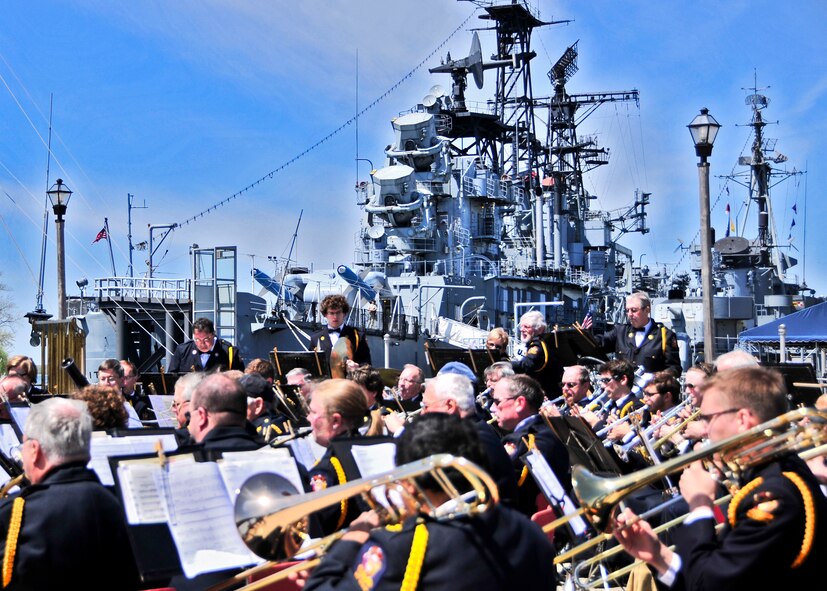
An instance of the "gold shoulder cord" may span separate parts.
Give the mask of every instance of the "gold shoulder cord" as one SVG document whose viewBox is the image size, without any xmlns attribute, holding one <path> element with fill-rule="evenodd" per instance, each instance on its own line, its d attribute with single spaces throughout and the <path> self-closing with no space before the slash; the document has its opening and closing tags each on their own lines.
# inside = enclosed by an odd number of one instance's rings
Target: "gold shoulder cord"
<svg viewBox="0 0 827 591">
<path fill-rule="evenodd" d="M 518 487 L 522 487 L 529 473 L 528 465 L 524 465 L 521 472 L 518 483 Z M 527 446 L 529 452 L 535 448 L 535 434 L 529 433 L 527 437 Z"/>
<path fill-rule="evenodd" d="M 805 561 L 811 551 L 815 533 L 815 511 L 812 493 L 798 474 L 789 471 L 783 473 L 798 489 L 804 502 L 805 522 L 804 535 L 800 552 L 792 563 L 791 568 L 797 568 Z M 735 527 L 737 508 L 746 496 L 763 483 L 763 478 L 759 477 L 750 482 L 733 497 L 728 510 L 728 520 L 731 527 Z"/>
<path fill-rule="evenodd" d="M 811 550 L 815 532 L 815 508 L 812 493 L 806 485 L 801 476 L 794 472 L 789 471 L 783 473 L 798 489 L 802 496 L 804 502 L 805 518 L 805 522 L 804 535 L 800 552 L 793 562 L 790 568 L 797 568 L 805 561 Z"/>
<path fill-rule="evenodd" d="M 7 587 L 12 580 L 14 560 L 16 554 L 17 544 L 22 522 L 24 503 L 24 499 L 18 496 L 13 502 L 12 510 L 9 527 L 6 540 L 5 553 L 2 566 L 3 588 Z"/>
<path fill-rule="evenodd" d="M 335 472 L 340 485 L 347 483 L 346 476 L 341 464 L 339 460 L 335 456 L 331 456 L 330 461 Z M 348 507 L 348 499 L 343 499 L 340 503 L 340 515 L 336 528 L 337 531 L 343 527 Z"/>
<path fill-rule="evenodd" d="M 540 344 L 542 348 L 544 356 L 544 361 L 542 366 L 537 370 L 535 371 L 538 373 L 542 371 L 546 366 L 548 362 L 549 358 L 548 350 L 546 345 L 544 341 L 540 339 Z"/>
<path fill-rule="evenodd" d="M 415 591 L 418 585 L 428 541 L 429 533 L 425 523 L 421 523 L 416 526 L 411 549 L 400 591 Z"/>
<path fill-rule="evenodd" d="M 666 351 L 666 327 L 662 326 L 661 328 L 662 342 L 662 352 L 665 353 Z"/>
<path fill-rule="evenodd" d="M 233 357 L 233 348 L 231 345 L 229 348 L 229 365 L 228 370 L 230 370 L 232 369 Z"/>
</svg>

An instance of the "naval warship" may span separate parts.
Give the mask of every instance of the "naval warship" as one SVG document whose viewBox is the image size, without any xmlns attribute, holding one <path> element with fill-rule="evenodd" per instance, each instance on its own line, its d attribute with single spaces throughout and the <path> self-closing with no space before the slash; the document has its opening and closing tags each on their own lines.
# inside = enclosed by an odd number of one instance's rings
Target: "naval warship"
<svg viewBox="0 0 827 591">
<path fill-rule="evenodd" d="M 531 308 L 543 311 L 550 326 L 566 326 L 591 313 L 597 329 L 621 317 L 624 297 L 633 290 L 635 256 L 619 242 L 627 233 L 648 233 L 645 215 L 652 194 L 638 190 L 627 196 L 611 196 L 613 201 L 629 204 L 611 212 L 593 208 L 598 196 L 586 189 L 585 174 L 610 163 L 610 148 L 600 145 L 596 135 L 579 132 L 584 121 L 602 105 L 620 102 L 639 108 L 639 91 L 570 92 L 568 88 L 578 69 L 578 43 L 570 44 L 555 63 L 540 65 L 531 44 L 533 31 L 565 22 L 543 20 L 532 6 L 522 2 L 478 2 L 483 26 L 471 32 L 469 55 L 458 59 L 449 54 L 429 68 L 435 80 L 420 102 L 395 116 L 382 163 L 355 184 L 355 202 L 362 212 L 353 257 L 329 271 L 289 263 L 251 270 L 262 291 L 257 294 L 240 291 L 237 255 L 233 247 L 193 248 L 191 279 L 97 278 L 90 296 L 68 302 L 86 338 L 86 366 L 93 368 L 106 357 L 134 358 L 144 371 L 168 361 L 175 344 L 187 339 L 193 318 L 204 316 L 214 319 L 219 336 L 237 345 L 247 358 L 266 357 L 274 350 L 299 352 L 307 347 L 310 333 L 322 324 L 317 305 L 326 294 L 343 293 L 353 305 L 348 323 L 365 330 L 377 366 L 426 365 L 424 346 L 429 341 L 448 347 L 478 348 L 491 328 L 503 327 L 516 336 L 519 316 Z M 158 228 L 157 240 L 175 228 Z"/>
</svg>

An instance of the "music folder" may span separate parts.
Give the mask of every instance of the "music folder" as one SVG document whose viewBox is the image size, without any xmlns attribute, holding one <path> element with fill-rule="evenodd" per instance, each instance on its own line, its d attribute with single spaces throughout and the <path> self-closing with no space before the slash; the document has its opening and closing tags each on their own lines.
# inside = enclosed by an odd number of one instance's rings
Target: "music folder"
<svg viewBox="0 0 827 591">
<path fill-rule="evenodd" d="M 449 362 L 461 362 L 468 366 L 477 377 L 478 383 L 484 383 L 484 370 L 494 363 L 504 359 L 501 351 L 487 348 L 468 348 L 438 347 L 426 341 L 425 351 L 428 362 L 434 376 Z"/>
<path fill-rule="evenodd" d="M 284 476 L 301 492 L 303 487 L 295 462 L 288 450 L 267 448 L 250 452 L 224 452 L 219 461 L 204 461 L 205 457 L 199 448 L 168 454 L 150 454 L 111 458 L 117 491 L 124 504 L 130 537 L 143 581 L 161 581 L 182 573 L 189 579 L 201 574 L 246 567 L 262 561 L 243 544 L 236 526 L 234 516 L 235 497 L 243 482 L 252 475 L 263 472 L 273 472 Z"/>
<path fill-rule="evenodd" d="M 530 472 L 549 504 L 561 510 L 566 516 L 577 512 L 577 506 L 566 493 L 554 472 L 540 451 L 535 448 L 524 454 L 521 458 L 528 468 Z M 576 536 L 580 536 L 587 532 L 588 526 L 587 522 L 581 517 L 576 517 L 567 523 Z"/>
<path fill-rule="evenodd" d="M 286 376 L 288 372 L 295 368 L 302 368 L 308 370 L 313 378 L 318 378 L 331 377 L 331 373 L 330 364 L 327 356 L 323 352 L 313 351 L 279 351 L 275 348 L 270 353 L 270 360 L 273 364 L 276 370 L 276 380 L 286 385 Z"/>
<path fill-rule="evenodd" d="M 580 417 L 570 416 L 563 416 L 559 417 L 545 417 L 552 430 L 566 447 L 569 455 L 571 465 L 585 465 L 591 472 L 619 475 L 621 471 L 615 460 L 585 420 Z"/>
</svg>

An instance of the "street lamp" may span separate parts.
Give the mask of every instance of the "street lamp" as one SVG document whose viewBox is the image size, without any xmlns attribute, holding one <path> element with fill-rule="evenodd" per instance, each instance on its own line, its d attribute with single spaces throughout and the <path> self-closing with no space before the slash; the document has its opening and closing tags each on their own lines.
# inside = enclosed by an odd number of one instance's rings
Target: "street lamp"
<svg viewBox="0 0 827 591">
<path fill-rule="evenodd" d="M 62 320 L 66 318 L 67 314 L 67 308 L 65 278 L 65 264 L 64 217 L 72 191 L 63 183 L 62 179 L 58 178 L 53 186 L 47 191 L 56 219 L 57 249 L 57 277 L 58 281 L 57 285 L 58 295 L 58 320 Z"/>
<path fill-rule="evenodd" d="M 712 276 L 712 266 L 710 212 L 709 164 L 707 159 L 711 154 L 717 134 L 721 126 L 709 113 L 708 109 L 702 107 L 700 114 L 696 116 L 688 126 L 694 142 L 697 156 L 701 159 L 698 164 L 699 179 L 701 251 L 702 259 L 702 289 L 704 324 L 704 356 L 706 362 L 713 362 L 715 355 L 714 345 L 715 335 L 713 304 L 714 294 Z"/>
</svg>

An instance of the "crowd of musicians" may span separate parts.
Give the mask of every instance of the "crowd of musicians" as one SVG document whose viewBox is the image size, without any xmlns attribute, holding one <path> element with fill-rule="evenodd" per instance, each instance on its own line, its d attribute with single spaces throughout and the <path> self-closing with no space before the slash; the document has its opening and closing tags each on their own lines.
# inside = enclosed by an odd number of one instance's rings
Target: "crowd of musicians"
<svg viewBox="0 0 827 591">
<path fill-rule="evenodd" d="M 416 364 L 399 368 L 394 384 L 372 365 L 366 338 L 345 322 L 350 306 L 343 296 L 327 296 L 320 305 L 328 324 L 311 336 L 312 346 L 341 366 L 343 378 L 320 378 L 299 367 L 280 376 L 269 359 L 244 360 L 240 351 L 217 337 L 211 320 L 197 319 L 191 340 L 176 348 L 169 368 L 177 377 L 171 408 L 180 449 L 199 449 L 214 453 L 293 445 L 300 438 L 313 459 L 297 462 L 307 496 L 348 482 L 340 455 L 347 446 L 379 438 L 396 443 L 396 466 L 442 453 L 465 457 L 483 468 L 497 484 L 499 502 L 479 514 L 443 519 L 432 510 L 452 501 L 431 477 L 406 486 L 427 500 L 395 524 L 384 523 L 382 513 L 356 496 L 309 514 L 308 533 L 313 539 L 346 530 L 314 569 L 292 577 L 306 589 L 556 589 L 581 558 L 598 554 L 599 546 L 558 565 L 554 557 L 602 534 L 591 524 L 580 530 L 568 525 L 546 532 L 541 526 L 564 513 L 565 501 L 578 505 L 571 467 L 586 462 L 588 468 L 628 475 L 742 433 L 790 410 L 783 378 L 741 350 L 682 371 L 675 334 L 651 318 L 649 297 L 638 292 L 626 299 L 627 322 L 604 334 L 593 334 L 589 317 L 577 329 L 589 332 L 603 361 L 591 357 L 582 365 L 565 366 L 558 360 L 543 314 L 532 310 L 520 318 L 521 355 L 510 358 L 507 332 L 493 329 L 486 346 L 500 358 L 478 373 L 462 362 L 447 363 L 431 377 Z M 805 459 L 790 451 L 750 465 L 731 483 L 714 456 L 631 492 L 609 522 L 614 534 L 602 544 L 625 549 L 601 562 L 602 585 L 619 585 L 605 576 L 638 560 L 627 584 L 646 589 L 772 589 L 824 584 L 827 567 L 827 471 L 824 454 Z M 119 500 L 87 466 L 91 434 L 96 430 L 140 428 L 155 419 L 149 399 L 139 390 L 137 366 L 127 360 L 106 360 L 97 371 L 98 382 L 65 397 L 51 397 L 36 387 L 37 371 L 31 358 L 12 357 L 0 385 L 3 402 L 30 402 L 17 462 L 25 478 L 0 503 L 0 559 L 4 589 L 51 589 L 71 582 L 95 589 L 144 589 L 166 584 L 177 589 L 206 589 L 234 573 L 225 571 L 188 579 L 141 581 Z M 530 453 L 543 457 L 562 496 L 555 498 L 525 460 Z M 657 526 L 682 515 L 681 525 L 663 530 Z M 579 430 L 580 437 L 565 435 L 562 428 Z M 827 394 L 815 406 L 827 411 Z M 338 360 L 335 351 L 348 350 L 347 358 Z"/>
</svg>

